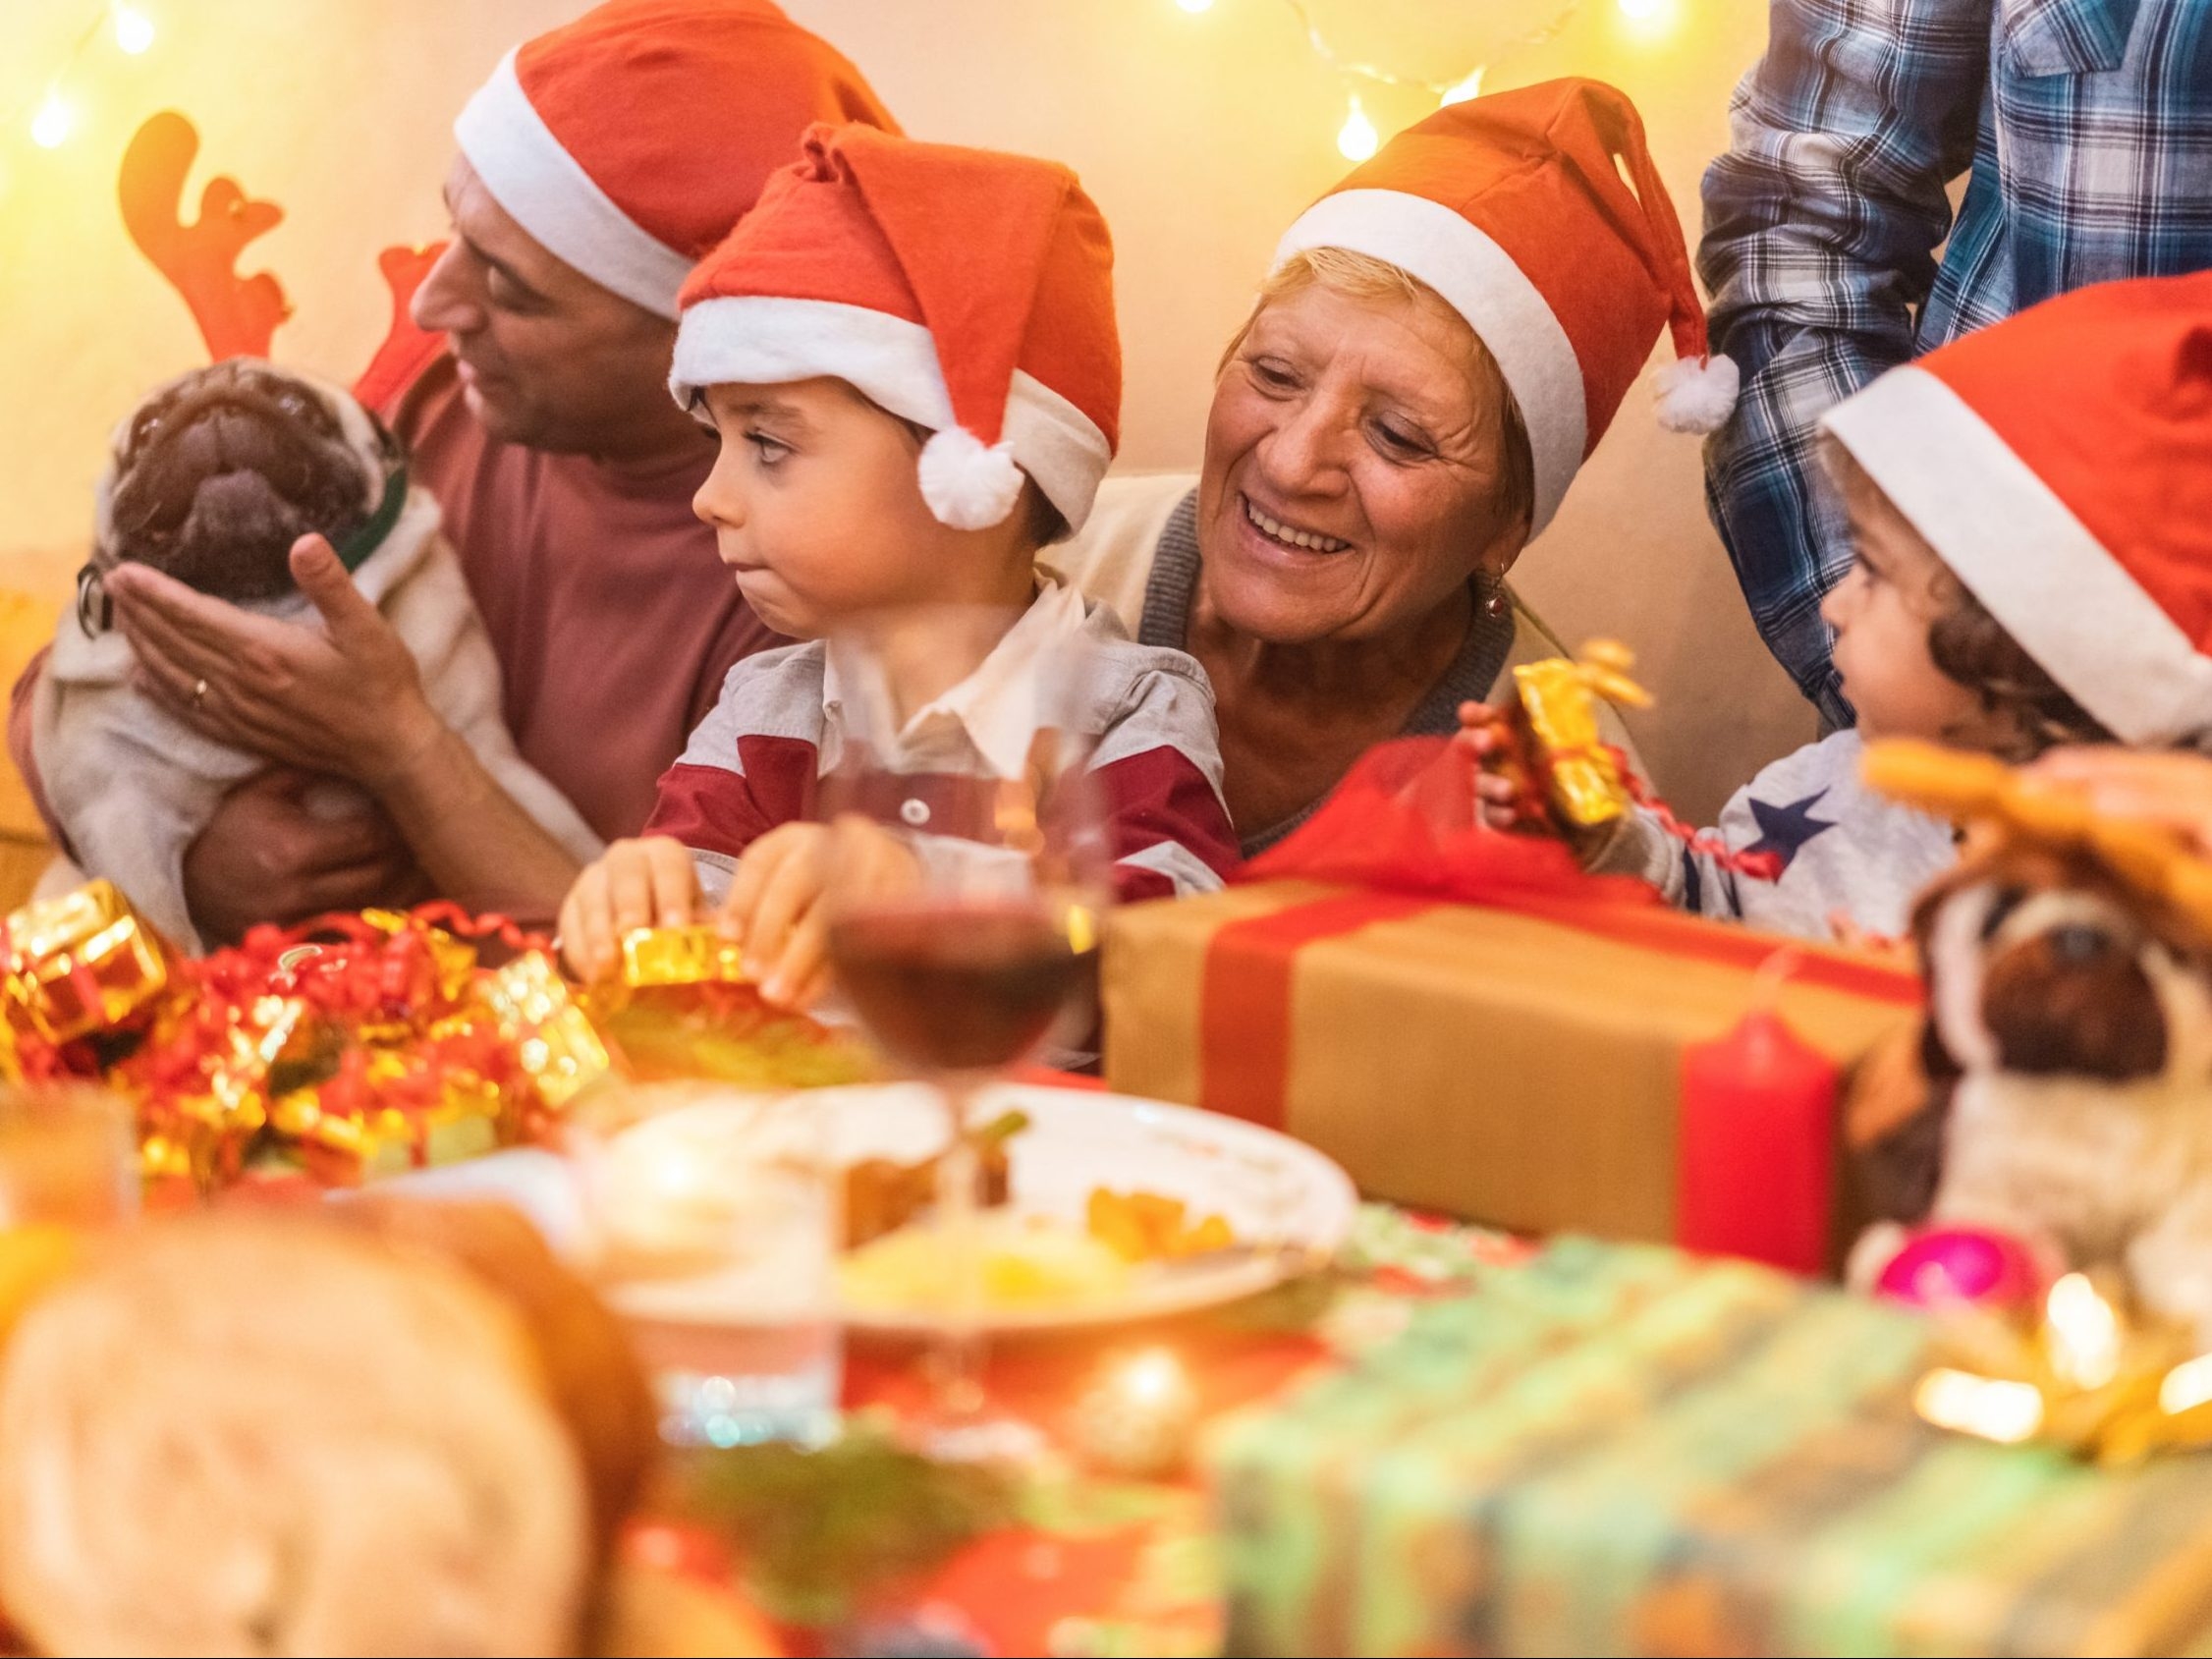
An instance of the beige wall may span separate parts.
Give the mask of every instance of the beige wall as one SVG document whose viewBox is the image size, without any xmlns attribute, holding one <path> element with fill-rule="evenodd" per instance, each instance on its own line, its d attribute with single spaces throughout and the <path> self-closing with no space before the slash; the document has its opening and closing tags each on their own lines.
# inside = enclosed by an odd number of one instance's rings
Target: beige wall
<svg viewBox="0 0 2212 1659">
<path fill-rule="evenodd" d="M 154 51 L 133 60 L 98 42 L 78 75 L 85 125 L 60 151 L 31 149 L 18 120 L 0 135 L 0 584 L 58 586 L 75 564 L 104 429 L 144 384 L 194 362 L 198 343 L 182 308 L 126 244 L 112 206 L 113 167 L 136 121 L 163 106 L 185 109 L 207 140 L 202 159 L 286 206 L 289 218 L 254 250 L 283 278 L 298 312 L 277 341 L 291 359 L 344 373 L 362 362 L 385 321 L 374 249 L 442 231 L 438 193 L 452 113 L 508 42 L 580 8 L 570 0 L 138 0 L 163 28 Z M 789 11 L 844 47 L 916 134 L 1056 155 L 1078 169 L 1115 225 L 1129 378 L 1124 426 L 1129 466 L 1194 465 L 1212 363 L 1283 224 L 1345 167 L 1334 146 L 1346 85 L 1312 55 L 1286 0 L 1222 0 L 1197 17 L 1167 0 L 786 0 Z M 1524 588 L 1567 637 L 1615 632 L 1637 647 L 1664 706 L 1638 729 L 1660 782 L 1686 810 L 1705 815 L 1755 763 L 1809 735 L 1810 717 L 1756 642 L 1727 564 L 1704 520 L 1695 444 L 1657 432 L 1638 389 L 1553 528 L 1523 562 Z M 1574 71 L 1617 81 L 1638 98 L 1676 200 L 1694 222 L 1697 173 L 1724 140 L 1726 93 L 1764 38 L 1760 0 L 1660 0 L 1672 11 L 1635 24 L 1610 0 L 1582 0 L 1558 33 L 1494 61 L 1493 87 Z M 1440 65 L 1468 18 L 1554 17 L 1567 0 L 1311 0 L 1318 20 L 1424 42 Z M 0 0 L 0 120 L 31 99 L 97 7 L 93 0 Z M 1387 134 L 1432 107 L 1416 94 L 1366 89 L 1367 106 Z"/>
</svg>

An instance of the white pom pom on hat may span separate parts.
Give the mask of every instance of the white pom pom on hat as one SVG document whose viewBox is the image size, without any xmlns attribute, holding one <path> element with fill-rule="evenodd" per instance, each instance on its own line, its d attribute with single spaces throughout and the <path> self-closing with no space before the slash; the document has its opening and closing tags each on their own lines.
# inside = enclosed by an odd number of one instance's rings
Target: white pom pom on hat
<svg viewBox="0 0 2212 1659">
<path fill-rule="evenodd" d="M 1731 417 L 1739 398 L 1741 379 L 1738 363 L 1724 355 L 1712 354 L 1703 359 L 1684 358 L 1660 367 L 1654 378 L 1655 413 L 1660 425 L 1670 431 L 1707 435 L 1722 428 Z"/>
<path fill-rule="evenodd" d="M 974 434 L 957 425 L 934 432 L 923 448 L 917 465 L 920 491 L 934 518 L 951 527 L 966 530 L 983 529 L 1005 522 L 1021 497 L 1024 476 L 1006 442 L 986 446 Z"/>
</svg>

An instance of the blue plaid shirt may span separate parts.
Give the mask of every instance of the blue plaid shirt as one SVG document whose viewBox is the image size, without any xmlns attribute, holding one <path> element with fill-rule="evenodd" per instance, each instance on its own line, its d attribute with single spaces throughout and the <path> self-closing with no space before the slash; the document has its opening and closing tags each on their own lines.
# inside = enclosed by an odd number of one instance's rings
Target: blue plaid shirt
<svg viewBox="0 0 2212 1659">
<path fill-rule="evenodd" d="M 1818 415 L 1890 366 L 2058 293 L 2105 280 L 2212 267 L 2212 0 L 1773 0 L 1768 49 L 1732 99 L 1732 146 L 1704 176 L 1705 230 L 1697 264 L 1712 298 L 1715 345 L 1739 360 L 1745 378 L 1740 414 L 1706 448 L 1709 506 L 1767 644 L 1828 715 L 1846 721 L 1817 606 L 1853 557 L 1840 511 L 1819 480 L 1811 444 Z M 1967 184 L 1955 219 L 1945 186 L 1964 172 Z"/>
</svg>

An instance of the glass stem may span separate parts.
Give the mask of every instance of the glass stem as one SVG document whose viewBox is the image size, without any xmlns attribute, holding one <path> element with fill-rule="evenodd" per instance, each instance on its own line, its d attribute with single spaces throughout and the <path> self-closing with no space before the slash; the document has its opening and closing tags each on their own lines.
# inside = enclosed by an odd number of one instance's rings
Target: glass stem
<svg viewBox="0 0 2212 1659">
<path fill-rule="evenodd" d="M 948 1285 L 947 1312 L 938 1339 L 935 1371 L 936 1415 L 945 1426 L 968 1422 L 980 1415 L 984 1401 L 982 1374 L 983 1257 L 980 1225 L 982 1208 L 981 1170 L 969 1118 L 973 1085 L 966 1079 L 953 1079 L 941 1085 L 951 1129 L 951 1141 L 937 1168 L 937 1216 L 943 1239 Z"/>
</svg>

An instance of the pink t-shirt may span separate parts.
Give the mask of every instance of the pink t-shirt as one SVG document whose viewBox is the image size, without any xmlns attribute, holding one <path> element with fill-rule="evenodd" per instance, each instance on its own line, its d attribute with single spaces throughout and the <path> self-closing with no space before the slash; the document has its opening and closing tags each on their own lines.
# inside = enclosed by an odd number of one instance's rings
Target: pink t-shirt
<svg viewBox="0 0 2212 1659">
<path fill-rule="evenodd" d="M 439 359 L 386 415 L 413 451 L 415 477 L 436 496 L 504 674 L 506 720 L 524 758 L 561 790 L 604 839 L 636 835 L 653 810 L 658 777 L 681 755 L 690 733 L 714 705 L 729 668 L 741 658 L 781 641 L 751 613 L 716 556 L 714 532 L 693 516 L 690 502 L 713 464 L 713 444 L 702 440 L 696 460 L 645 473 L 629 472 L 578 455 L 551 454 L 494 441 L 469 413 L 450 359 Z"/>
</svg>

